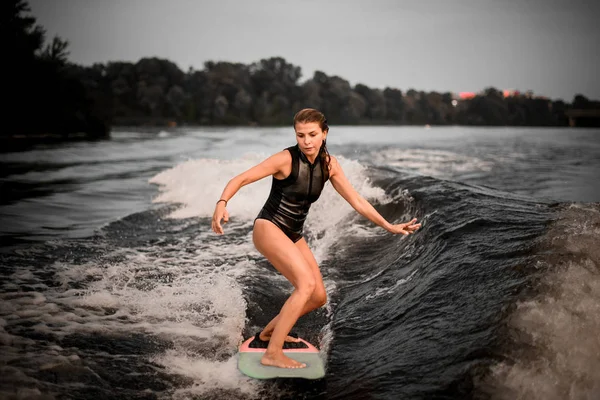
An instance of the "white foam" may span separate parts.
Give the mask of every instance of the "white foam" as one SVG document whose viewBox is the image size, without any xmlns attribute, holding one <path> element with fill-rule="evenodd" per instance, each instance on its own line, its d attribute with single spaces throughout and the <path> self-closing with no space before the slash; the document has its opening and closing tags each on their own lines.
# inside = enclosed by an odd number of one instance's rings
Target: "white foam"
<svg viewBox="0 0 600 400">
<path fill-rule="evenodd" d="M 600 220 L 600 208 L 586 205 L 574 205 L 563 211 L 546 236 L 545 243 L 547 247 L 540 250 L 546 255 L 538 265 L 545 273 L 539 285 L 539 294 L 533 298 L 521 301 L 508 321 L 516 345 L 524 349 L 517 352 L 518 357 L 508 357 L 513 362 L 501 362 L 493 367 L 491 376 L 484 387 L 495 398 L 560 399 L 598 399 L 600 394 L 600 262 L 600 250 L 598 243 Z"/>
<path fill-rule="evenodd" d="M 212 267 L 192 258 L 183 264 L 174 260 L 175 254 L 167 258 L 159 252 L 153 255 L 132 253 L 124 262 L 107 266 L 103 269 L 93 265 L 87 272 L 94 273 L 94 279 L 78 297 L 73 293 L 67 293 L 60 296 L 59 301 L 87 311 L 83 317 L 86 321 L 85 331 L 117 332 L 137 330 L 177 336 L 181 335 L 199 337 L 221 336 L 230 343 L 237 343 L 245 320 L 245 304 L 240 287 L 228 272 L 236 270 L 235 266 L 227 265 Z M 68 281 L 73 274 L 73 266 L 65 265 L 59 271 L 59 281 Z M 119 312 L 108 317 L 104 315 L 106 307 L 115 309 Z M 63 330 L 79 329 L 71 325 Z M 165 277 L 156 279 L 157 274 Z M 123 323 L 122 317 L 126 318 L 127 323 Z"/>
<path fill-rule="evenodd" d="M 165 354 L 164 358 L 158 357 L 156 362 L 163 360 L 167 372 L 178 373 L 193 359 L 210 370 L 221 368 L 222 360 L 214 358 L 214 348 L 219 349 L 219 353 L 233 355 L 240 341 L 246 318 L 246 303 L 236 277 L 253 268 L 255 264 L 247 258 L 248 244 L 222 246 L 194 236 L 185 243 L 159 247 L 145 246 L 141 248 L 117 249 L 104 255 L 108 261 L 97 260 L 81 264 L 58 262 L 51 266 L 58 286 L 48 286 L 44 292 L 1 292 L 0 297 L 0 346 L 5 357 L 24 360 L 15 371 L 2 370 L 16 385 L 39 386 L 35 379 L 26 377 L 35 375 L 40 368 L 81 368 L 69 349 L 63 349 L 50 343 L 39 342 L 6 332 L 9 328 L 26 322 L 30 330 L 60 338 L 76 333 L 88 335 L 103 335 L 117 338 L 136 334 L 150 338 L 155 337 L 170 343 L 172 351 L 190 356 L 188 361 Z M 35 277 L 36 268 L 24 268 L 10 278 L 18 285 Z M 214 247 L 226 247 L 230 253 L 244 256 L 237 260 L 233 257 L 222 258 Z M 197 252 L 188 252 L 188 246 L 197 246 Z M 181 361 L 184 365 L 176 366 L 176 361 Z M 212 249 L 206 253 L 201 249 Z"/>
<path fill-rule="evenodd" d="M 330 247 L 341 238 L 346 238 L 358 236 L 370 236 L 374 232 L 381 232 L 381 228 L 371 224 L 368 229 L 352 222 L 362 217 L 336 192 L 331 183 L 327 182 L 319 200 L 312 205 L 305 225 L 306 229 L 319 239 L 310 243 L 316 259 L 320 262 L 328 257 Z M 391 200 L 382 188 L 374 186 L 368 176 L 366 167 L 354 160 L 349 160 L 342 157 L 336 157 L 349 181 L 359 194 L 371 202 L 387 203 Z"/>
<path fill-rule="evenodd" d="M 251 154 L 241 159 L 230 160 L 203 159 L 186 161 L 156 175 L 148 182 L 159 185 L 160 194 L 153 201 L 157 203 L 168 203 L 181 205 L 182 206 L 168 216 L 172 218 L 212 217 L 215 208 L 215 204 L 229 180 L 247 170 L 265 159 L 265 156 Z M 230 214 L 230 222 L 238 219 L 248 221 L 253 220 L 259 212 L 269 193 L 271 183 L 270 179 L 264 179 L 242 188 L 228 203 L 228 210 Z"/>
<path fill-rule="evenodd" d="M 198 396 L 216 389 L 235 392 L 245 395 L 252 395 L 257 392 L 260 386 L 258 382 L 247 377 L 239 373 L 237 366 L 237 357 L 231 357 L 224 361 L 208 361 L 204 359 L 196 357 L 191 357 L 187 354 L 172 350 L 170 350 L 154 359 L 153 361 L 166 367 L 169 372 L 188 377 L 194 379 L 194 385 L 176 389 L 173 395 L 172 399 L 185 399 Z"/>
</svg>

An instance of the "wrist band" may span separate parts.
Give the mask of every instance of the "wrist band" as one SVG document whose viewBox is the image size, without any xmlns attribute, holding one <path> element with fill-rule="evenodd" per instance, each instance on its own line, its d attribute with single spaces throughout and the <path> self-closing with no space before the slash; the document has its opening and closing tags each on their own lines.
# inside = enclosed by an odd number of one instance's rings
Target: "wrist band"
<svg viewBox="0 0 600 400">
<path fill-rule="evenodd" d="M 223 199 L 219 199 L 217 202 L 217 204 L 222 201 L 225 202 L 225 206 L 227 206 L 227 200 Z"/>
</svg>

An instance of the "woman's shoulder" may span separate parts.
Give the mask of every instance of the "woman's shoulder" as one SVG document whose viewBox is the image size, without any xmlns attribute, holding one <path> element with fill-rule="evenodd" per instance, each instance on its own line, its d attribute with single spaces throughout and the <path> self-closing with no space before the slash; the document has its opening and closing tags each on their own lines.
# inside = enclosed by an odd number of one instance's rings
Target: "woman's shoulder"
<svg viewBox="0 0 600 400">
<path fill-rule="evenodd" d="M 334 155 L 329 154 L 329 161 L 332 166 L 334 165 L 334 164 L 339 166 L 339 163 L 337 159 Z"/>
<path fill-rule="evenodd" d="M 286 148 L 272 155 L 270 158 L 277 162 L 288 162 L 292 159 L 292 155 L 288 148 Z"/>
<path fill-rule="evenodd" d="M 330 173 L 336 174 L 334 172 L 341 169 L 341 165 L 339 163 L 338 159 L 334 156 L 330 154 L 329 155 L 329 167 Z"/>
</svg>

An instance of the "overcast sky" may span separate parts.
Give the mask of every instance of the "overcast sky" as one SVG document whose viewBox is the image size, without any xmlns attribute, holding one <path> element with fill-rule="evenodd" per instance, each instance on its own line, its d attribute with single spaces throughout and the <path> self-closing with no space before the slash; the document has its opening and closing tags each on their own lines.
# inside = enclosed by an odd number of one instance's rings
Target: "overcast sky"
<svg viewBox="0 0 600 400">
<path fill-rule="evenodd" d="M 141 58 L 154 56 L 171 60 L 185 71 L 191 66 L 201 70 L 205 61 L 230 61 L 248 64 L 263 58 L 279 56 L 302 68 L 303 80 L 310 78 L 316 69 L 346 79 L 352 84 L 362 83 L 373 88 L 393 87 L 405 91 L 411 88 L 426 91 L 478 91 L 491 86 L 501 89 L 533 90 L 535 94 L 571 101 L 576 92 L 600 100 L 600 30 L 598 21 L 600 1 L 576 0 L 295 0 L 29 0 L 33 14 L 51 37 L 57 35 L 69 41 L 70 60 L 88 66 L 95 62 L 120 61 L 136 62 Z"/>
</svg>

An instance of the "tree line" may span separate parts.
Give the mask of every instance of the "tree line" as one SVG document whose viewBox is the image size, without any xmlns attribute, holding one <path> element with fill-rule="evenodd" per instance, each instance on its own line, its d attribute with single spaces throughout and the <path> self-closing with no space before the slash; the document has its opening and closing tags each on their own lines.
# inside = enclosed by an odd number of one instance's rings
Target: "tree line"
<svg viewBox="0 0 600 400">
<path fill-rule="evenodd" d="M 574 107 L 589 108 L 598 105 L 579 94 L 570 105 L 560 100 L 536 98 L 527 93 L 507 96 L 495 88 L 488 88 L 471 99 L 456 100 L 453 94 L 410 90 L 404 92 L 395 88 L 375 89 L 362 84 L 352 85 L 345 79 L 318 71 L 308 80 L 300 83 L 301 69 L 280 57 L 274 57 L 249 64 L 226 62 L 206 62 L 203 69 L 183 72 L 171 61 L 155 58 L 144 58 L 136 63 L 124 62 L 111 62 L 81 69 L 81 75 L 100 89 L 111 102 L 112 118 L 117 125 L 163 124 L 193 125 L 288 125 L 295 112 L 304 107 L 312 107 L 323 111 L 331 123 L 337 125 L 384 124 L 522 126 L 568 126 L 567 110 Z"/>
<path fill-rule="evenodd" d="M 0 43 L 8 56 L 4 63 L 4 86 L 3 127 L 0 131 L 0 137 L 46 136 L 51 135 L 67 136 L 82 133 L 87 135 L 100 137 L 108 135 L 111 123 L 111 101 L 108 93 L 101 93 L 94 82 L 87 80 L 86 68 L 77 66 L 68 61 L 68 43 L 57 37 L 47 42 L 45 31 L 29 13 L 31 7 L 23 0 L 5 0 L 0 3 Z"/>
<path fill-rule="evenodd" d="M 2 135 L 52 134 L 65 135 L 82 132 L 92 136 L 106 136 L 113 125 L 262 125 L 289 125 L 296 110 L 310 106 L 323 111 L 332 125 L 386 124 L 406 125 L 565 126 L 569 124 L 567 113 L 572 108 L 598 108 L 599 104 L 577 94 L 571 103 L 523 94 L 506 97 L 496 88 L 488 88 L 470 99 L 458 100 L 450 93 L 427 92 L 412 90 L 404 92 L 396 88 L 371 88 L 363 84 L 351 85 L 346 79 L 316 71 L 311 78 L 301 82 L 301 69 L 280 57 L 272 57 L 249 64 L 207 61 L 200 71 L 190 67 L 185 73 L 172 61 L 156 58 L 144 58 L 135 63 L 127 62 L 98 63 L 91 66 L 81 66 L 68 61 L 68 43 L 57 37 L 45 45 L 45 32 L 28 13 L 30 8 L 24 0 L 5 0 L 2 4 L 1 30 L 2 40 L 13 55 L 9 73 L 8 129 Z"/>
</svg>

